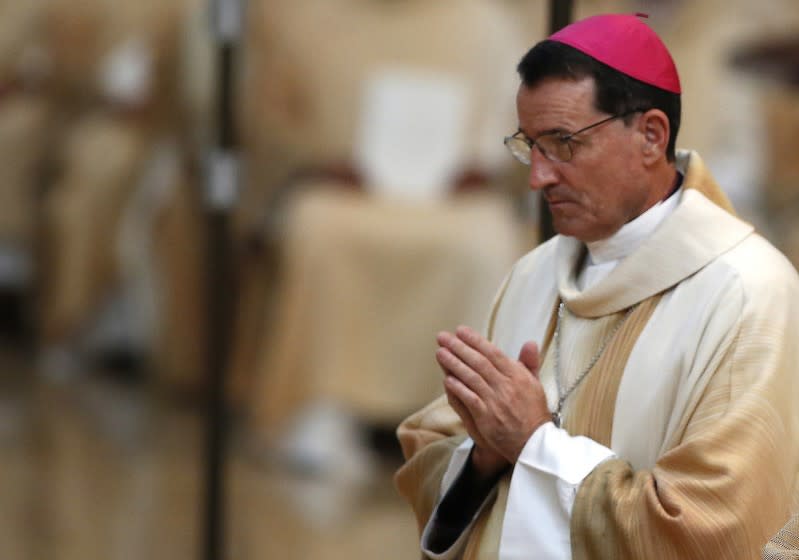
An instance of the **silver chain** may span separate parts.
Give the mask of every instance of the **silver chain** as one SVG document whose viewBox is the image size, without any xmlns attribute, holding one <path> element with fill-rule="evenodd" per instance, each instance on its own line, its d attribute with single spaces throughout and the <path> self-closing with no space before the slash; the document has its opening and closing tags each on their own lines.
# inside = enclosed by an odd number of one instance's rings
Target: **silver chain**
<svg viewBox="0 0 799 560">
<path fill-rule="evenodd" d="M 597 352 L 592 357 L 587 365 L 570 387 L 563 393 L 561 383 L 560 360 L 560 331 L 563 320 L 563 316 L 566 309 L 565 303 L 561 301 L 559 305 L 555 331 L 553 336 L 554 340 L 554 360 L 555 378 L 558 394 L 558 401 L 556 409 L 552 414 L 552 419 L 557 427 L 561 427 L 562 419 L 562 409 L 566 400 L 590 372 L 599 359 L 612 338 L 637 306 L 637 303 L 629 308 L 622 319 L 614 326 L 610 333 L 606 336 Z"/>
</svg>

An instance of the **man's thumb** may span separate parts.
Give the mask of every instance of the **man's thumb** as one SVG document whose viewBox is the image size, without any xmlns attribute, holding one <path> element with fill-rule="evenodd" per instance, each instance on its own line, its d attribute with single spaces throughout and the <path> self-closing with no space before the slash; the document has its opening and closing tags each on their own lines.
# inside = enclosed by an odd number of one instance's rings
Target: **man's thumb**
<svg viewBox="0 0 799 560">
<path fill-rule="evenodd" d="M 540 365 L 540 359 L 538 347 L 535 342 L 527 342 L 521 348 L 519 356 L 519 360 L 537 379 Z"/>
</svg>

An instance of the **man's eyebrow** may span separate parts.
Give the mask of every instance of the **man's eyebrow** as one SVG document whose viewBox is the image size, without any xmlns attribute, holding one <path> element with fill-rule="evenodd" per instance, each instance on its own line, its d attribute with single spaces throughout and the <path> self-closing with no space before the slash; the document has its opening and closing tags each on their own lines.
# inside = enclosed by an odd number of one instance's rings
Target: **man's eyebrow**
<svg viewBox="0 0 799 560">
<path fill-rule="evenodd" d="M 555 134 L 569 134 L 572 132 L 571 131 L 561 128 L 552 128 L 544 131 L 538 136 L 541 136 Z"/>
<path fill-rule="evenodd" d="M 549 129 L 543 131 L 534 138 L 536 138 L 547 135 L 556 134 L 561 134 L 566 135 L 571 134 L 571 131 L 561 128 L 556 127 Z M 525 137 L 529 139 L 533 139 L 534 137 L 529 135 L 522 127 L 518 127 L 517 132 L 522 133 Z"/>
</svg>

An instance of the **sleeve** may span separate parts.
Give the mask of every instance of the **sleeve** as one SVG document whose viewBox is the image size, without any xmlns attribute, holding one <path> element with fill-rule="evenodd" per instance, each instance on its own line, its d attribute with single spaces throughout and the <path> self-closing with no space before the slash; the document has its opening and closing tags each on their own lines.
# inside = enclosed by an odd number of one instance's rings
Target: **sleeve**
<svg viewBox="0 0 799 560">
<path fill-rule="evenodd" d="M 544 425 L 533 434 L 521 453 L 512 475 L 503 524 L 502 547 L 504 556 L 511 558 L 525 558 L 532 549 L 537 551 L 537 558 L 553 559 L 570 557 L 569 528 L 572 507 L 580 482 L 600 463 L 614 456 L 611 450 L 585 437 L 573 437 L 550 422 Z M 456 558 L 478 516 L 492 497 L 494 482 L 481 488 L 469 482 L 468 458 L 473 444 L 468 439 L 455 452 L 442 481 L 442 499 L 435 508 L 422 536 L 422 549 L 433 560 L 448 560 Z"/>
<path fill-rule="evenodd" d="M 466 438 L 465 430 L 456 413 L 449 407 L 445 396 L 441 396 L 430 404 L 401 423 L 396 432 L 406 461 L 394 476 L 394 482 L 398 491 L 410 504 L 416 517 L 419 531 L 425 526 L 439 498 L 443 478 L 455 450 Z"/>
<path fill-rule="evenodd" d="M 470 459 L 474 443 L 468 437 L 454 452 L 442 481 L 441 499 L 436 506 L 422 534 L 421 543 L 422 550 L 429 559 L 436 560 L 450 560 L 458 557 L 465 546 L 469 535 L 483 509 L 493 496 L 496 490 L 495 486 L 499 476 L 492 480 L 478 482 L 475 478 Z"/>
<path fill-rule="evenodd" d="M 625 461 L 614 459 L 601 464 L 582 482 L 577 492 L 571 522 L 572 555 L 575 560 L 603 558 L 645 558 L 649 560 L 717 558 L 722 559 L 757 559 L 766 541 L 783 525 L 790 515 L 799 466 L 799 409 L 796 405 L 799 388 L 796 375 L 799 308 L 795 290 L 786 292 L 777 285 L 768 289 L 777 293 L 766 303 L 757 293 L 743 298 L 738 323 L 729 327 L 729 344 L 718 349 L 720 359 L 708 374 L 709 382 L 698 397 L 675 444 L 648 470 L 635 470 Z M 707 344 L 717 344 L 710 335 Z"/>
<path fill-rule="evenodd" d="M 503 558 L 527 558 L 530 550 L 537 550 L 536 558 L 551 560 L 571 558 L 570 535 L 570 524 L 573 506 L 580 484 L 598 465 L 616 456 L 610 449 L 586 437 L 570 435 L 550 422 L 546 424 L 534 433 L 523 450 L 515 467 L 511 481 L 504 521 L 502 540 Z"/>
</svg>

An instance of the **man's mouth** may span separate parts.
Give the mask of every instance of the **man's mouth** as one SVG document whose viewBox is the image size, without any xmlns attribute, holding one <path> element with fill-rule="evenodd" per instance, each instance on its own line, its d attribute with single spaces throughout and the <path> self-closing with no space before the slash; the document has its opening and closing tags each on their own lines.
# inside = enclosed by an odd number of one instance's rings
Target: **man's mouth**
<svg viewBox="0 0 799 560">
<path fill-rule="evenodd" d="M 562 198 L 553 198 L 547 197 L 546 200 L 550 207 L 555 207 L 560 206 L 571 203 L 574 203 L 574 201 L 568 199 Z"/>
</svg>

